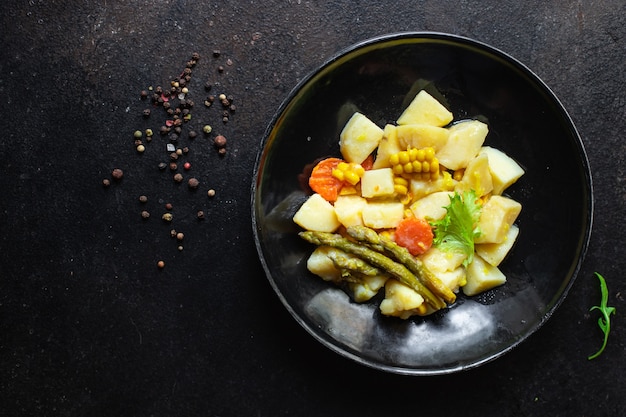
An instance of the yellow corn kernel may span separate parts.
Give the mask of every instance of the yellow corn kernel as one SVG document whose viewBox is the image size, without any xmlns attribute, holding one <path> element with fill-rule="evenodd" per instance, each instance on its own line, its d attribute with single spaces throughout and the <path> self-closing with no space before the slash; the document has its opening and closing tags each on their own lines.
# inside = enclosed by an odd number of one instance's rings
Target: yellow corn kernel
<svg viewBox="0 0 626 417">
<path fill-rule="evenodd" d="M 408 193 L 408 189 L 406 186 L 398 184 L 395 184 L 394 187 L 394 192 L 399 195 L 405 195 Z"/>
<path fill-rule="evenodd" d="M 399 164 L 396 164 L 392 166 L 392 170 L 395 175 L 400 175 L 404 173 L 403 168 L 403 166 Z"/>
<path fill-rule="evenodd" d="M 452 176 L 453 179 L 457 181 L 461 181 L 463 177 L 465 169 L 458 169 L 456 170 L 455 170 Z"/>
<path fill-rule="evenodd" d="M 348 171 L 344 172 L 344 177 L 345 181 L 346 181 L 352 185 L 356 185 L 360 180 L 360 176 L 354 171 Z"/>
<path fill-rule="evenodd" d="M 416 160 L 422 162 L 426 159 L 425 156 L 425 150 L 420 148 L 416 154 Z"/>
<path fill-rule="evenodd" d="M 332 170 L 331 175 L 335 178 L 341 181 L 344 181 L 345 178 L 344 171 L 338 168 L 336 168 Z"/>
<path fill-rule="evenodd" d="M 430 165 L 428 161 L 424 161 L 423 163 L 422 161 L 422 172 L 426 173 L 430 172 Z"/>
<path fill-rule="evenodd" d="M 389 162 L 391 166 L 393 166 L 398 165 L 399 161 L 399 157 L 398 153 L 396 153 L 389 156 Z"/>
<path fill-rule="evenodd" d="M 399 159 L 399 163 L 403 165 L 408 164 L 406 163 L 410 162 L 410 156 L 408 152 L 406 151 L 400 151 L 398 155 Z"/>
</svg>

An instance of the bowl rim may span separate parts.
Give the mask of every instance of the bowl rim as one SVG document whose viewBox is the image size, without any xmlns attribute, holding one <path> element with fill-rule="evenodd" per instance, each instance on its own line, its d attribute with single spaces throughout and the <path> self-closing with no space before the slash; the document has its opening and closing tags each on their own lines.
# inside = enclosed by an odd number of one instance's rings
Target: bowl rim
<svg viewBox="0 0 626 417">
<path fill-rule="evenodd" d="M 267 279 L 283 305 L 298 324 L 324 346 L 342 356 L 364 366 L 388 373 L 415 376 L 429 376 L 450 374 L 473 369 L 498 359 L 518 346 L 539 330 L 549 319 L 564 301 L 575 282 L 584 261 L 589 245 L 593 228 L 594 206 L 593 180 L 587 153 L 580 134 L 566 108 L 550 87 L 532 70 L 518 59 L 500 49 L 479 40 L 456 34 L 434 31 L 403 31 L 378 35 L 352 44 L 337 51 L 309 72 L 290 90 L 277 109 L 265 130 L 257 153 L 252 175 L 251 190 L 251 219 L 254 239 L 259 259 Z M 259 170 L 262 165 L 271 133 L 289 105 L 298 93 L 319 74 L 337 61 L 365 47 L 403 40 L 416 40 L 451 42 L 459 46 L 472 47 L 499 59 L 512 66 L 522 73 L 553 102 L 572 134 L 580 159 L 584 176 L 585 193 L 588 197 L 586 212 L 587 216 L 583 224 L 585 228 L 578 250 L 579 255 L 571 271 L 571 277 L 562 290 L 561 294 L 554 304 L 544 313 L 538 323 L 527 332 L 504 349 L 467 364 L 462 364 L 434 369 L 415 368 L 382 364 L 350 352 L 323 338 L 303 320 L 288 302 L 272 278 L 272 274 L 264 255 L 259 235 L 260 229 L 257 210 L 257 196 L 260 181 Z"/>
</svg>

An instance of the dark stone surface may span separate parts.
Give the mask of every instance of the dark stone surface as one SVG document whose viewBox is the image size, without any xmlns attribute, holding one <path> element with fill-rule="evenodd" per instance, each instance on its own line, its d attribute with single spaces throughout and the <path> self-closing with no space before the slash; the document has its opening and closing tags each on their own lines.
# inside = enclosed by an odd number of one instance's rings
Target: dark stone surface
<svg viewBox="0 0 626 417">
<path fill-rule="evenodd" d="M 162 416 L 401 415 L 409 413 L 442 416 L 460 412 L 467 416 L 617 416 L 626 414 L 624 287 L 625 146 L 622 133 L 626 128 L 626 7 L 618 0 L 600 2 L 434 1 L 347 2 L 271 1 L 201 2 L 183 1 L 98 1 L 75 2 L 34 0 L 0 5 L 2 28 L 0 55 L 0 105 L 2 109 L 0 155 L 0 414 L 8 416 Z M 276 108 L 295 84 L 336 51 L 377 34 L 410 30 L 442 31 L 472 37 L 512 54 L 541 76 L 565 104 L 586 145 L 594 177 L 596 207 L 592 240 L 578 279 L 567 299 L 542 329 L 506 356 L 472 371 L 434 378 L 414 378 L 383 374 L 349 362 L 316 343 L 286 312 L 266 281 L 253 244 L 249 192 L 258 143 Z M 157 169 L 165 140 L 156 136 L 142 156 L 135 153 L 132 134 L 136 129 L 159 128 L 164 115 L 156 110 L 145 120 L 139 91 L 177 77 L 193 51 L 203 55 L 194 71 L 190 94 L 196 103 L 190 124 L 199 130 L 207 122 L 228 138 L 228 153 L 221 158 L 206 137 L 178 142 L 190 148 L 191 173 L 202 181 L 195 193 Z M 609 304 L 617 307 L 607 349 L 596 361 L 586 360 L 602 343 L 596 315 L 588 310 L 600 297 L 594 270 L 606 276 L 610 291 Z M 219 107 L 204 108 L 202 85 L 211 79 L 214 91 L 232 95 L 238 109 L 224 125 Z M 125 170 L 125 179 L 105 189 L 100 184 L 116 166 Z M 171 227 L 185 233 L 183 252 L 168 235 Z M 160 221 L 166 202 L 174 204 L 172 226 Z M 146 222 L 139 215 L 144 208 L 153 214 Z M 205 210 L 206 220 L 197 221 L 196 211 Z M 160 272 L 155 265 L 160 258 L 168 264 Z M 217 190 L 214 199 L 206 197 L 208 187 Z M 144 206 L 137 199 L 143 193 L 150 198 Z"/>
</svg>

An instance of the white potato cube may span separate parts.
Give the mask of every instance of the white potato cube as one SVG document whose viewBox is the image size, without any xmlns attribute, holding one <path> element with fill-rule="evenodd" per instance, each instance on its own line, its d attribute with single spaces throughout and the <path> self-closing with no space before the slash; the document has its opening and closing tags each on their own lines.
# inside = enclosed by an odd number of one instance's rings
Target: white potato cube
<svg viewBox="0 0 626 417">
<path fill-rule="evenodd" d="M 376 158 L 373 165 L 373 169 L 385 168 L 391 166 L 389 159 L 390 155 L 397 153 L 403 150 L 400 146 L 397 136 L 396 127 L 395 125 L 387 124 L 383 130 L 383 136 L 379 144 L 377 151 Z"/>
<path fill-rule="evenodd" d="M 341 224 L 338 219 L 333 205 L 326 200 L 320 195 L 316 193 L 308 198 L 302 205 L 295 214 L 293 218 L 294 222 L 306 230 L 328 232 L 334 232 Z"/>
<path fill-rule="evenodd" d="M 453 114 L 438 101 L 423 89 L 415 97 L 397 120 L 397 125 L 416 124 L 426 124 L 440 127 L 449 124 L 453 119 Z"/>
<path fill-rule="evenodd" d="M 447 211 L 445 207 L 450 204 L 450 197 L 454 193 L 447 191 L 440 191 L 427 195 L 411 204 L 410 209 L 413 214 L 418 218 L 422 218 L 428 220 L 440 220 L 446 215 Z"/>
<path fill-rule="evenodd" d="M 430 249 L 420 256 L 421 260 L 427 268 L 433 272 L 449 272 L 455 270 L 461 266 L 466 257 L 464 253 L 449 251 L 445 251 L 433 246 Z"/>
<path fill-rule="evenodd" d="M 344 159 L 349 162 L 362 163 L 378 146 L 383 136 L 383 130 L 364 115 L 356 111 L 346 124 L 340 134 L 340 151 Z"/>
<path fill-rule="evenodd" d="M 388 202 L 370 202 L 362 209 L 362 216 L 364 225 L 371 228 L 378 229 L 395 228 L 402 220 L 404 216 L 404 206 L 401 202 L 390 201 Z"/>
<path fill-rule="evenodd" d="M 466 273 L 466 283 L 462 288 L 464 294 L 468 296 L 473 296 L 503 284 L 506 282 L 506 276 L 496 267 L 491 265 L 485 261 L 480 256 L 475 255 L 472 262 L 468 265 Z"/>
<path fill-rule="evenodd" d="M 459 291 L 460 287 L 466 284 L 466 269 L 463 267 L 459 267 L 451 271 L 433 271 L 433 275 L 440 279 L 441 282 L 452 291 L 456 293 Z"/>
<path fill-rule="evenodd" d="M 439 149 L 436 154 L 440 164 L 451 170 L 455 170 L 467 167 L 469 163 L 479 152 L 485 140 L 488 133 L 488 125 L 477 120 L 469 120 L 455 124 L 449 128 L 449 136 L 447 141 L 444 146 Z"/>
<path fill-rule="evenodd" d="M 423 124 L 411 124 L 409 125 L 405 125 L 397 126 L 396 133 L 399 144 L 402 149 L 432 147 L 437 151 L 445 145 L 449 136 L 449 129 Z"/>
<path fill-rule="evenodd" d="M 513 246 L 519 234 L 519 229 L 514 223 L 509 229 L 505 236 L 504 240 L 500 243 L 484 243 L 475 245 L 475 250 L 485 261 L 494 266 L 498 266 L 502 262 Z"/>
<path fill-rule="evenodd" d="M 390 196 L 394 194 L 394 178 L 392 168 L 381 168 L 379 169 L 374 169 L 365 171 L 361 178 L 361 195 L 366 198 L 385 197 Z"/>
<path fill-rule="evenodd" d="M 367 200 L 357 195 L 343 195 L 338 197 L 334 204 L 335 212 L 339 221 L 343 226 L 348 227 L 352 226 L 363 225 L 362 214 L 363 207 L 367 204 Z"/>
<path fill-rule="evenodd" d="M 475 191 L 477 197 L 486 195 L 493 190 L 493 184 L 489 167 L 488 158 L 486 154 L 480 154 L 470 161 L 465 171 L 461 181 L 456 185 L 455 190 L 460 193 L 471 190 Z"/>
<path fill-rule="evenodd" d="M 307 269 L 312 273 L 320 277 L 325 281 L 331 281 L 337 283 L 341 281 L 341 271 L 337 269 L 334 263 L 328 255 L 329 251 L 333 251 L 336 249 L 326 246 L 317 246 L 307 260 Z"/>
<path fill-rule="evenodd" d="M 480 153 L 488 156 L 490 172 L 491 172 L 493 184 L 493 193 L 500 195 L 504 192 L 503 191 L 518 180 L 524 173 L 524 171 L 517 162 L 500 150 L 487 146 L 481 148 Z"/>
<path fill-rule="evenodd" d="M 520 212 L 522 207 L 520 203 L 505 196 L 492 195 L 482 207 L 478 226 L 481 232 L 480 236 L 475 239 L 475 243 L 502 243 L 505 239 L 511 227 L 517 218 Z"/>
<path fill-rule="evenodd" d="M 432 180 L 421 180 L 412 179 L 410 182 L 410 191 L 415 201 L 435 192 L 444 191 L 453 191 L 458 183 L 458 181 L 454 180 L 448 172 L 443 172 L 443 175 L 440 175 L 438 179 L 434 181 Z"/>
<path fill-rule="evenodd" d="M 369 300 L 377 294 L 380 289 L 384 286 L 388 278 L 388 275 L 377 275 L 375 276 L 367 276 L 363 277 L 361 282 L 357 283 L 350 283 L 349 286 L 352 291 L 354 300 L 357 302 L 364 302 Z"/>
<path fill-rule="evenodd" d="M 424 302 L 423 297 L 411 288 L 394 279 L 388 279 L 385 285 L 385 298 L 381 303 L 379 307 L 381 312 L 383 315 L 399 317 L 399 318 L 406 319 L 416 314 L 420 314 L 420 308 Z"/>
</svg>

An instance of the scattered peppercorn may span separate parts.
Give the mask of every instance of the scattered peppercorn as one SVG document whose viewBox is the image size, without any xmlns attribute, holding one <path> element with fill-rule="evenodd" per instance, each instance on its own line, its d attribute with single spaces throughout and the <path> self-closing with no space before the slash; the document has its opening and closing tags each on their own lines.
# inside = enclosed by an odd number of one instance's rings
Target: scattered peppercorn
<svg viewBox="0 0 626 417">
<path fill-rule="evenodd" d="M 118 168 L 117 168 L 112 171 L 112 175 L 113 179 L 117 180 L 121 180 L 123 178 L 123 174 L 124 175 L 122 170 Z"/>
<path fill-rule="evenodd" d="M 177 233 L 175 229 L 171 229 L 170 232 L 170 237 L 175 238 Z"/>
<path fill-rule="evenodd" d="M 165 262 L 161 260 L 157 262 L 157 266 L 159 269 L 163 269 L 165 266 Z"/>
<path fill-rule="evenodd" d="M 165 206 L 166 210 L 171 211 L 173 209 L 173 205 L 170 203 L 166 203 Z"/>
<path fill-rule="evenodd" d="M 197 136 L 197 132 L 195 130 L 191 130 L 190 132 L 189 130 L 188 137 L 191 139 L 195 139 Z"/>
<path fill-rule="evenodd" d="M 147 118 L 151 115 L 151 110 L 149 109 L 144 109 L 143 111 L 143 115 L 146 119 Z"/>
<path fill-rule="evenodd" d="M 141 215 L 143 219 L 148 219 L 150 217 L 150 213 L 147 211 L 145 210 L 141 212 Z"/>
<path fill-rule="evenodd" d="M 136 147 L 137 152 L 142 153 L 145 151 L 145 146 L 141 144 Z"/>
<path fill-rule="evenodd" d="M 218 72 L 220 72 L 220 73 L 224 72 L 224 67 L 220 65 L 219 67 L 218 65 Z"/>
<path fill-rule="evenodd" d="M 110 185 L 110 180 L 108 179 L 103 179 L 102 181 L 102 185 L 105 187 L 109 187 Z"/>
<path fill-rule="evenodd" d="M 204 219 L 204 211 L 201 210 L 197 212 L 197 218 L 200 220 Z"/>
<path fill-rule="evenodd" d="M 183 181 L 183 175 L 179 173 L 178 173 L 174 175 L 174 178 L 173 176 L 175 182 L 179 183 Z"/>
<path fill-rule="evenodd" d="M 165 170 L 167 167 L 169 165 L 164 162 L 162 162 L 158 164 L 159 171 L 160 170 Z"/>
<path fill-rule="evenodd" d="M 203 128 L 203 132 L 206 134 L 207 134 L 211 133 L 212 129 L 213 128 L 209 125 L 205 125 Z"/>
<path fill-rule="evenodd" d="M 175 162 L 171 162 L 169 165 L 170 170 L 173 171 L 177 170 L 177 164 Z"/>
<path fill-rule="evenodd" d="M 199 185 L 199 180 L 195 178 L 191 178 L 188 180 L 188 184 L 189 188 L 194 189 L 196 189 Z"/>
<path fill-rule="evenodd" d="M 183 166 L 185 170 L 189 170 L 191 168 L 191 164 L 189 162 L 185 162 Z"/>
<path fill-rule="evenodd" d="M 140 94 L 140 96 L 142 100 L 147 98 L 148 96 L 148 92 L 146 90 L 142 90 Z"/>
<path fill-rule="evenodd" d="M 147 196 L 143 195 L 142 194 L 139 198 L 140 203 L 146 203 L 148 200 Z"/>
<path fill-rule="evenodd" d="M 149 129 L 146 129 L 145 133 L 147 137 L 149 137 L 153 136 L 153 130 L 148 128 Z"/>
<path fill-rule="evenodd" d="M 144 135 L 143 134 L 140 130 L 136 130 L 134 133 L 134 137 L 136 138 L 140 138 Z"/>
<path fill-rule="evenodd" d="M 176 239 L 180 241 L 182 241 L 184 238 L 184 234 L 182 232 L 178 232 L 176 235 Z"/>
<path fill-rule="evenodd" d="M 227 141 L 224 135 L 219 135 L 214 138 L 214 145 L 219 148 L 222 148 L 226 146 Z"/>
<path fill-rule="evenodd" d="M 176 248 L 180 251 L 184 250 L 183 249 L 183 246 L 181 245 L 180 245 Z"/>
<path fill-rule="evenodd" d="M 173 215 L 170 213 L 164 213 L 162 216 L 162 220 L 166 221 L 167 222 L 171 222 L 173 219 Z"/>
<path fill-rule="evenodd" d="M 226 153 L 226 148 L 224 147 L 218 149 L 218 153 L 220 156 L 224 156 Z"/>
<path fill-rule="evenodd" d="M 187 147 L 183 147 L 182 149 L 182 153 L 184 154 L 188 154 L 189 152 L 189 148 Z"/>
<path fill-rule="evenodd" d="M 214 197 L 216 193 L 214 189 L 209 189 L 207 192 L 208 197 L 212 198 L 213 197 Z"/>
</svg>

